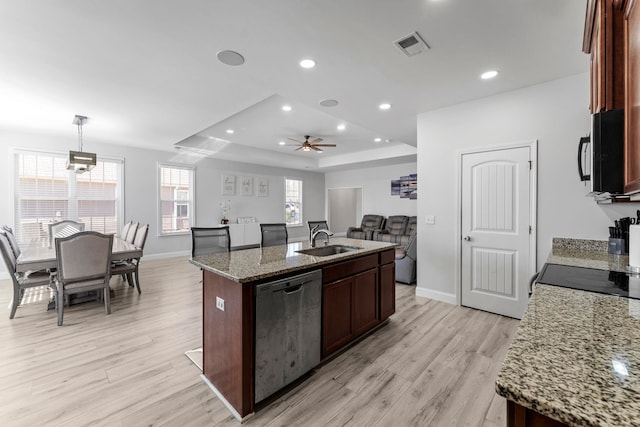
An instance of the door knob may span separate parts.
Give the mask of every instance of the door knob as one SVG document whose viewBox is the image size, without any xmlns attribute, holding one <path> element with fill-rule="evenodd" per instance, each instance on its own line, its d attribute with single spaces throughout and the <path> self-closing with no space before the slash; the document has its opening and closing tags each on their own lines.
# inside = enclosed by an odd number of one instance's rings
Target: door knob
<svg viewBox="0 0 640 427">
<path fill-rule="evenodd" d="M 471 237 L 469 236 L 464 236 L 463 240 L 464 239 L 466 241 L 471 241 Z"/>
</svg>

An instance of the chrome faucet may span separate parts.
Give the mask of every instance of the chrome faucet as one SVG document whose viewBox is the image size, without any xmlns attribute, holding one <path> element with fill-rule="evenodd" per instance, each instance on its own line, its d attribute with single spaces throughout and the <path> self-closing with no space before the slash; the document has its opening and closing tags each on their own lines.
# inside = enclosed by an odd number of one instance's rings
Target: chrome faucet
<svg viewBox="0 0 640 427">
<path fill-rule="evenodd" d="M 312 247 L 316 247 L 316 238 L 317 238 L 319 234 L 324 233 L 326 236 L 325 247 L 329 242 L 330 236 L 333 236 L 333 233 L 326 229 L 317 229 L 321 226 L 320 225 L 316 225 L 311 231 L 310 246 Z"/>
</svg>

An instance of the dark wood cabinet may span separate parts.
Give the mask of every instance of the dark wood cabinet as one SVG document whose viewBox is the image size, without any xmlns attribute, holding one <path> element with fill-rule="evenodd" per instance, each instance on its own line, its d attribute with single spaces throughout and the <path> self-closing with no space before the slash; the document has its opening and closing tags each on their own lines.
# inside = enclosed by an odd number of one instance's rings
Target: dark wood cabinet
<svg viewBox="0 0 640 427">
<path fill-rule="evenodd" d="M 507 400 L 507 427 L 567 427 L 567 424 L 555 420 L 524 407 L 510 400 Z"/>
<path fill-rule="evenodd" d="M 625 193 L 630 194 L 640 192 L 640 85 L 638 78 L 640 71 L 640 7 L 637 5 L 638 1 L 626 1 L 624 7 L 624 43 L 625 53 L 626 79 L 624 88 L 625 94 Z"/>
<path fill-rule="evenodd" d="M 345 345 L 351 340 L 353 335 L 351 315 L 352 307 L 352 288 L 353 278 L 348 278 L 328 284 L 325 284 L 323 288 L 322 305 L 323 303 L 322 326 L 322 356 L 327 355 Z"/>
<path fill-rule="evenodd" d="M 395 312 L 395 274 L 394 249 L 375 254 L 369 255 L 328 266 L 323 269 L 322 346 L 322 358 L 325 358 L 349 343 L 359 336 L 374 328 Z"/>
<path fill-rule="evenodd" d="M 588 0 L 583 39 L 583 52 L 590 54 L 590 70 L 591 82 L 590 111 L 592 113 L 614 109 L 624 108 L 624 81 L 625 77 L 624 58 L 624 45 L 623 41 L 624 29 L 623 11 L 620 0 Z"/>
<path fill-rule="evenodd" d="M 378 269 L 375 268 L 359 274 L 353 278 L 353 298 L 352 313 L 353 331 L 355 337 L 375 326 L 379 323 L 378 314 Z"/>
<path fill-rule="evenodd" d="M 354 338 L 372 328 L 378 324 L 378 274 L 377 267 L 325 285 L 323 289 L 323 310 L 322 357 L 325 357 L 347 344 Z"/>
<path fill-rule="evenodd" d="M 385 264 L 380 267 L 380 320 L 383 320 L 395 313 L 395 262 Z"/>
</svg>

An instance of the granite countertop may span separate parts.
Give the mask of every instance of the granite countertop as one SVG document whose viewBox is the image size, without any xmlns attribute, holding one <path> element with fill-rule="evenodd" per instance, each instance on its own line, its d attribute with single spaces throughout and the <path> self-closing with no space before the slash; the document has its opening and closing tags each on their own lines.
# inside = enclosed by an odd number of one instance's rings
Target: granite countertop
<svg viewBox="0 0 640 427">
<path fill-rule="evenodd" d="M 496 392 L 509 400 L 572 426 L 640 426 L 640 300 L 631 299 L 545 285 L 537 285 L 496 381 Z"/>
<path fill-rule="evenodd" d="M 545 285 L 537 284 L 496 381 L 496 390 L 498 394 L 522 406 L 572 426 L 640 426 L 640 300 Z M 546 262 L 566 265 L 622 271 L 626 268 L 628 257 L 608 254 L 606 242 L 571 239 L 553 239 L 553 250 Z"/>
<path fill-rule="evenodd" d="M 607 241 L 576 239 L 570 239 L 554 238 L 551 253 L 547 259 L 547 263 L 557 264 L 622 272 L 626 272 L 628 264 L 628 255 L 616 255 L 608 253 Z"/>
<path fill-rule="evenodd" d="M 240 283 L 251 282 L 288 273 L 293 273 L 315 267 L 319 267 L 339 261 L 345 260 L 394 248 L 397 244 L 391 243 L 343 238 L 330 238 L 330 245 L 338 244 L 362 248 L 357 250 L 334 255 L 318 257 L 299 253 L 295 251 L 311 248 L 308 241 L 291 243 L 284 245 L 242 250 L 195 257 L 190 260 L 192 264 Z M 322 241 L 317 241 L 318 248 L 323 245 Z"/>
</svg>

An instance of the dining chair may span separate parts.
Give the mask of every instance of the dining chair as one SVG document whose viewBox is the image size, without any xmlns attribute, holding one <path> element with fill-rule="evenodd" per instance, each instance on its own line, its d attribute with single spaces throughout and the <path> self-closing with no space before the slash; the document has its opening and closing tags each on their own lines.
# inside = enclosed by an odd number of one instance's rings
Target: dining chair
<svg viewBox="0 0 640 427">
<path fill-rule="evenodd" d="M 85 230 L 85 224 L 81 222 L 70 220 L 64 220 L 62 221 L 48 224 L 49 236 L 49 246 L 52 247 L 56 238 L 67 237 L 76 233 L 81 232 Z"/>
<path fill-rule="evenodd" d="M 192 245 L 192 257 L 230 251 L 230 245 L 231 241 L 230 237 L 229 226 L 225 226 L 221 227 L 213 227 L 209 228 L 203 227 L 191 227 Z"/>
<path fill-rule="evenodd" d="M 21 250 L 19 246 L 18 242 L 13 232 L 13 229 L 6 225 L 2 227 L 2 230 L 5 231 L 6 235 L 8 239 L 12 250 L 16 258 L 21 254 Z"/>
<path fill-rule="evenodd" d="M 263 247 L 279 245 L 286 245 L 288 242 L 288 235 L 286 225 L 285 223 L 273 223 L 269 224 L 260 224 L 262 238 L 261 242 L 261 246 Z"/>
<path fill-rule="evenodd" d="M 138 270 L 142 255 L 139 257 L 119 262 L 117 263 L 112 263 L 111 270 L 111 276 L 124 275 L 130 287 L 136 286 L 138 293 L 141 293 L 139 274 Z M 147 223 L 146 225 L 138 227 L 133 244 L 143 251 L 145 245 L 149 227 Z"/>
<path fill-rule="evenodd" d="M 131 224 L 126 234 L 127 235 L 123 234 L 122 238 L 129 243 L 133 243 L 138 229 L 139 223 L 137 222 L 135 223 L 131 222 Z"/>
<path fill-rule="evenodd" d="M 49 285 L 51 282 L 51 275 L 47 272 L 34 272 L 20 273 L 16 272 L 16 258 L 12 249 L 6 232 L 2 231 L 0 234 L 0 249 L 7 271 L 11 277 L 13 285 L 13 295 L 10 307 L 11 309 L 9 318 L 13 319 L 17 309 L 21 303 L 26 289 Z"/>
<path fill-rule="evenodd" d="M 61 326 L 63 322 L 65 299 L 67 295 L 96 290 L 102 290 L 106 314 L 111 314 L 109 281 L 111 276 L 111 263 L 113 239 L 113 235 L 107 235 L 92 231 L 82 231 L 67 237 L 55 238 L 55 249 L 58 268 L 55 279 L 56 293 L 57 325 Z"/>
<path fill-rule="evenodd" d="M 328 224 L 326 220 L 322 220 L 320 221 L 307 221 L 307 223 L 309 231 L 309 240 L 311 241 L 313 231 L 319 231 L 317 230 L 324 229 L 329 230 Z M 319 228 L 315 229 L 316 225 Z"/>
<path fill-rule="evenodd" d="M 129 221 L 124 225 L 120 234 L 118 237 L 124 239 L 128 233 L 128 231 L 132 225 L 133 223 L 133 221 Z"/>
</svg>

